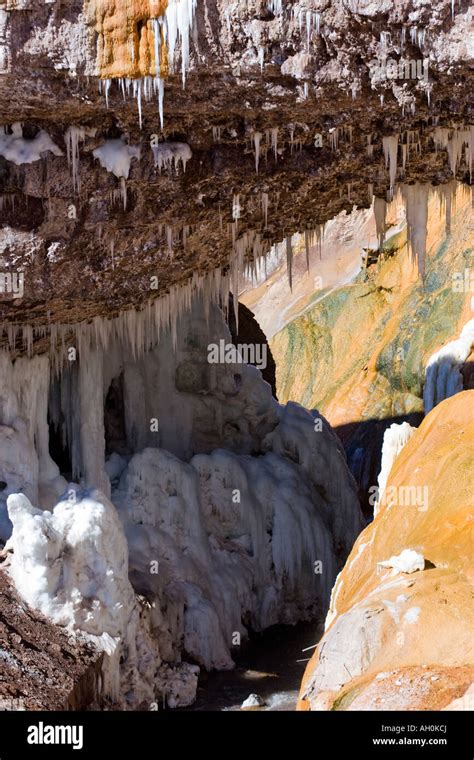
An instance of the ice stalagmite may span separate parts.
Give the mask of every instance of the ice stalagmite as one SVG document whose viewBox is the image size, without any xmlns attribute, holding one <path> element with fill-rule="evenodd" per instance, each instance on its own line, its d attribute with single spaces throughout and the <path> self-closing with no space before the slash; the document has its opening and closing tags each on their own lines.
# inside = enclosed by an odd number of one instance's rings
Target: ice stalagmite
<svg viewBox="0 0 474 760">
<path fill-rule="evenodd" d="M 407 422 L 399 424 L 393 423 L 390 427 L 385 430 L 383 441 L 382 450 L 381 469 L 378 478 L 378 497 L 374 509 L 374 516 L 375 518 L 383 501 L 384 494 L 391 469 L 395 460 L 416 429 Z"/>
</svg>

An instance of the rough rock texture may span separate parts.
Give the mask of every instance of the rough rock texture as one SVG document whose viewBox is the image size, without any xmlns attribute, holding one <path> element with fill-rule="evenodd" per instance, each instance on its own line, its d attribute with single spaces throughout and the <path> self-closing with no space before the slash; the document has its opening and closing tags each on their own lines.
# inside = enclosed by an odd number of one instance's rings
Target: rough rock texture
<svg viewBox="0 0 474 760">
<path fill-rule="evenodd" d="M 474 231 L 470 192 L 460 187 L 455 191 L 449 215 L 442 197 L 433 192 L 429 203 L 426 271 L 424 279 L 417 277 L 406 244 L 405 214 L 397 202 L 387 215 L 385 241 L 381 254 L 349 283 L 331 291 L 323 278 L 323 289 L 317 294 L 318 300 L 271 339 L 270 344 L 277 366 L 277 392 L 281 401 L 291 398 L 307 406 L 320 409 L 337 431 L 344 443 L 352 471 L 360 486 L 362 495 L 375 484 L 380 468 L 383 433 L 390 424 L 404 420 L 418 425 L 424 411 L 423 396 L 426 368 L 432 354 L 455 338 L 472 318 L 472 286 L 464 273 L 471 274 Z M 325 273 L 324 265 L 319 271 L 317 258 L 312 267 L 312 277 Z M 332 249 L 328 250 L 323 244 L 323 257 L 330 261 Z M 253 305 L 258 318 L 260 309 Z"/>
<path fill-rule="evenodd" d="M 43 3 L 38 0 L 3 3 L 0 18 L 0 121 L 7 125 L 22 121 L 24 137 L 29 141 L 43 128 L 63 155 L 48 153 L 35 163 L 17 165 L 0 157 L 0 190 L 3 216 L 2 245 L 6 266 L 25 271 L 25 297 L 2 303 L 1 316 L 7 322 L 46 327 L 55 322 L 73 322 L 143 302 L 190 278 L 192 272 L 227 266 L 234 253 L 233 240 L 251 232 L 261 237 L 246 253 L 263 251 L 289 234 L 311 228 L 355 204 L 366 208 L 368 183 L 383 197 L 391 181 L 384 165 L 382 137 L 399 133 L 413 142 L 404 178 L 445 182 L 453 177 L 445 150 L 434 151 L 433 127 L 449 124 L 455 111 L 458 123 L 470 124 L 472 9 L 468 0 L 457 1 L 453 18 L 450 0 L 441 0 L 422 6 L 406 0 L 393 3 L 299 2 L 279 13 L 270 12 L 264 2 L 197 2 L 186 87 L 181 87 L 179 39 L 172 73 L 166 81 L 164 132 L 161 128 L 155 95 L 148 104 L 142 89 L 143 127 L 140 131 L 136 102 L 131 94 L 123 98 L 116 79 L 108 86 L 104 77 L 154 72 L 149 18 L 160 13 L 165 3 L 134 1 L 118 8 L 114 2 Z M 424 80 L 380 80 L 369 67 L 371 60 L 401 56 L 411 60 L 430 59 L 430 106 Z M 140 159 L 132 159 L 129 177 L 119 179 L 94 160 L 93 151 L 107 139 L 120 138 L 141 149 Z M 159 172 L 149 143 L 153 135 L 190 145 L 192 156 L 185 173 L 171 169 Z M 242 213 L 237 227 L 232 224 L 233 195 L 239 194 Z M 459 179 L 468 180 L 470 168 L 463 157 L 454 168 Z M 262 216 L 262 193 L 270 199 L 267 225 Z M 126 181 L 128 198 L 125 210 L 121 193 Z M 372 159 L 367 156 L 368 135 L 374 147 Z M 159 289 L 150 289 L 150 277 L 158 277 Z M 86 128 L 72 139 L 68 128 Z M 315 134 L 322 136 L 322 147 L 315 147 Z M 72 174 L 80 173 L 80 194 Z M 103 78 L 102 96 L 98 92 L 98 76 Z M 260 139 L 258 174 L 254 171 Z"/>
<path fill-rule="evenodd" d="M 74 636 L 54 625 L 39 613 L 31 609 L 21 598 L 13 586 L 4 568 L 4 562 L 0 574 L 0 710 L 82 710 L 97 702 L 99 693 L 102 653 L 83 638 Z"/>
<path fill-rule="evenodd" d="M 473 624 L 473 499 L 471 480 L 474 458 L 474 393 L 466 390 L 441 403 L 427 416 L 394 463 L 387 484 L 390 495 L 372 524 L 360 535 L 334 588 L 325 633 L 307 668 L 300 694 L 300 709 L 442 709 L 455 699 L 463 709 L 472 709 L 472 700 L 467 693 L 474 677 Z M 385 561 L 406 549 L 412 549 L 424 556 L 424 569 L 408 574 L 385 566 Z"/>
</svg>

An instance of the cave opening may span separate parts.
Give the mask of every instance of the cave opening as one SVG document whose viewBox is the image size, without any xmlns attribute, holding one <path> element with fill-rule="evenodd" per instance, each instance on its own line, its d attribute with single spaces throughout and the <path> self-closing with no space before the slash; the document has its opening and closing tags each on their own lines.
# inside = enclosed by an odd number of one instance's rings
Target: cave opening
<svg viewBox="0 0 474 760">
<path fill-rule="evenodd" d="M 116 453 L 122 455 L 129 453 L 126 437 L 125 413 L 124 390 L 124 379 L 123 372 L 118 376 L 113 378 L 106 395 L 104 405 L 104 428 L 106 456 Z"/>
<path fill-rule="evenodd" d="M 62 475 L 69 481 L 73 479 L 72 472 L 72 458 L 68 442 L 65 439 L 63 432 L 63 424 L 56 425 L 48 413 L 49 437 L 49 453 L 52 459 L 58 467 Z"/>
</svg>

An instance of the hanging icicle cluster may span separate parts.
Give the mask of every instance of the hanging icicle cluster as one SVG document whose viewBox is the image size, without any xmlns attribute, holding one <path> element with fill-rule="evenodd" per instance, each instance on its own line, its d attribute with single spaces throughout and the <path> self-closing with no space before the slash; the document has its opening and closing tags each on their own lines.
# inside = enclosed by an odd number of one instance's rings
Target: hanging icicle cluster
<svg viewBox="0 0 474 760">
<path fill-rule="evenodd" d="M 107 105 L 112 81 L 117 81 L 124 97 L 132 93 L 138 104 L 140 127 L 142 126 L 142 99 L 148 100 L 157 95 L 161 127 L 163 127 L 164 80 L 169 73 L 174 73 L 178 47 L 180 48 L 182 82 L 184 87 L 189 64 L 190 48 L 190 39 L 193 29 L 197 0 L 149 0 L 149 17 L 144 20 L 143 13 L 136 12 L 135 17 L 133 3 L 125 10 L 121 9 L 116 11 L 115 18 L 119 31 L 114 36 L 111 22 L 103 3 L 98 0 L 90 0 L 89 12 L 94 21 L 98 35 L 97 56 L 97 65 L 100 78 L 99 89 L 105 94 Z M 123 33 L 119 33 L 121 24 L 128 30 L 127 45 L 123 44 L 121 40 Z"/>
</svg>

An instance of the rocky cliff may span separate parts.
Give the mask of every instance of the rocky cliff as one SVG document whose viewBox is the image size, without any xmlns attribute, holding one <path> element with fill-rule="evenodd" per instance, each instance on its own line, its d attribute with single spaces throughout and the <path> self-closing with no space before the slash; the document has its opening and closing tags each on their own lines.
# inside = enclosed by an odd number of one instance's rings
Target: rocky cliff
<svg viewBox="0 0 474 760">
<path fill-rule="evenodd" d="M 392 467 L 378 515 L 359 537 L 334 587 L 325 633 L 307 668 L 300 696 L 300 709 L 356 710 L 361 709 L 444 709 L 457 699 L 457 709 L 472 709 L 472 690 L 468 691 L 474 675 L 473 618 L 472 512 L 474 505 L 470 481 L 474 460 L 474 420 L 473 391 L 465 391 L 441 403 L 427 417 L 406 444 Z"/>
</svg>

